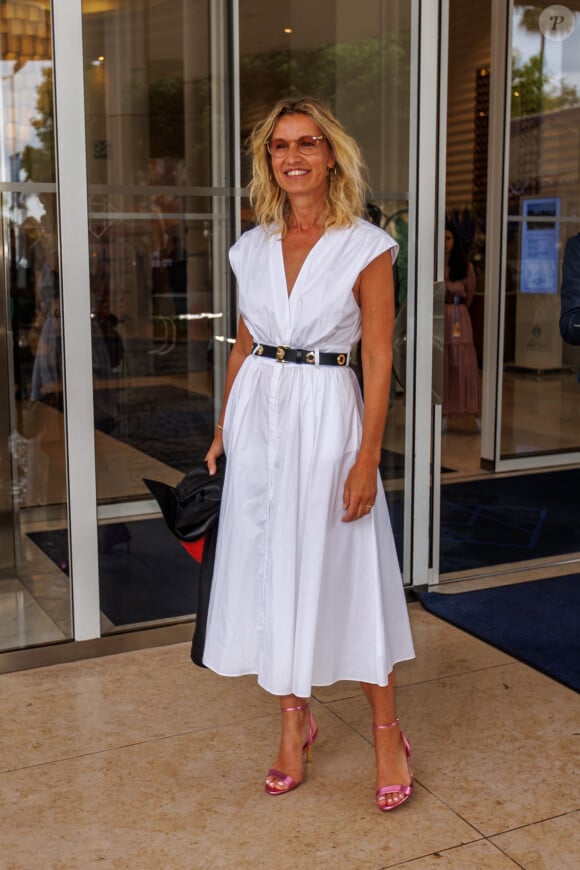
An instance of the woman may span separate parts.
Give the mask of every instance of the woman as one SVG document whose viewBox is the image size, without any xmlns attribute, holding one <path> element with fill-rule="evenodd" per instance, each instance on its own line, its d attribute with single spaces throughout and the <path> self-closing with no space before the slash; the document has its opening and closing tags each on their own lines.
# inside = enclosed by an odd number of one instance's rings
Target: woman
<svg viewBox="0 0 580 870">
<path fill-rule="evenodd" d="M 458 236 L 451 226 L 447 224 L 445 232 L 445 309 L 444 332 L 444 377 L 442 414 L 445 428 L 448 416 L 475 415 L 479 429 L 480 401 L 480 381 L 477 357 L 473 340 L 473 332 L 469 308 L 475 295 L 476 285 L 476 277 L 472 264 L 468 261 Z"/>
<path fill-rule="evenodd" d="M 317 737 L 317 724 L 307 704 L 312 685 L 326 685 L 342 679 L 360 679 L 373 713 L 377 768 L 377 801 L 381 810 L 391 810 L 409 799 L 413 785 L 408 762 L 409 746 L 399 728 L 395 710 L 393 664 L 414 655 L 402 585 L 378 468 L 389 393 L 394 305 L 392 267 L 397 245 L 386 233 L 362 219 L 365 189 L 359 148 L 326 107 L 312 98 L 279 102 L 252 134 L 253 175 L 250 195 L 258 226 L 242 235 L 229 254 L 239 287 L 240 326 L 228 365 L 222 415 L 206 459 L 211 473 L 224 449 L 228 457 L 203 663 L 221 675 L 257 674 L 259 684 L 280 699 L 282 727 L 278 756 L 264 783 L 269 794 L 280 795 L 294 789 L 304 778 L 303 756 Z M 363 334 L 364 415 L 358 382 L 348 365 L 350 351 Z"/>
</svg>

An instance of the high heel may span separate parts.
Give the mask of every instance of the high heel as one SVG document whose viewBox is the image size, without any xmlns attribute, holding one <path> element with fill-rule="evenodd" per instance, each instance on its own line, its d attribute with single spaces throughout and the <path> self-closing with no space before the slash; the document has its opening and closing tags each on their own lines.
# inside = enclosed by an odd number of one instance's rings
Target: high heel
<svg viewBox="0 0 580 870">
<path fill-rule="evenodd" d="M 279 782 L 283 783 L 282 787 L 276 787 L 272 784 L 265 782 L 265 791 L 271 795 L 285 794 L 298 787 L 302 781 L 296 782 L 293 777 L 272 767 L 268 772 L 267 777 L 274 777 Z M 306 753 L 306 763 L 311 762 L 312 746 L 318 735 L 318 729 L 314 723 L 314 719 L 307 703 L 298 706 L 281 708 L 281 712 L 286 713 L 304 710 L 308 710 L 309 735 L 307 740 L 302 749 L 303 754 Z"/>
<path fill-rule="evenodd" d="M 406 754 L 408 771 L 410 779 L 410 785 L 404 785 L 400 784 L 382 787 L 376 790 L 376 798 L 379 809 L 386 812 L 394 809 L 400 806 L 408 800 L 413 792 L 414 784 L 413 777 L 410 765 L 411 748 L 409 742 L 401 730 L 401 737 Z M 380 803 L 378 798 L 393 794 L 402 794 L 403 798 L 393 803 Z M 398 717 L 395 721 L 388 724 L 382 725 L 373 724 L 373 730 L 381 730 L 391 728 L 399 725 Z"/>
</svg>

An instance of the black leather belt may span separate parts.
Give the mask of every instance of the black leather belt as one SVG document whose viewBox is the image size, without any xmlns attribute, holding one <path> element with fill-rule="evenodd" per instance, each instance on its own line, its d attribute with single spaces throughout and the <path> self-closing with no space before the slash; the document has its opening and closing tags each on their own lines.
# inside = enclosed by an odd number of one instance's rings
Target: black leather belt
<svg viewBox="0 0 580 870">
<path fill-rule="evenodd" d="M 349 353 L 341 353 L 319 352 L 313 350 L 285 347 L 287 346 L 273 346 L 257 343 L 253 343 L 252 348 L 253 355 L 277 360 L 279 362 L 316 365 L 325 365 L 348 366 L 350 357 Z"/>
</svg>

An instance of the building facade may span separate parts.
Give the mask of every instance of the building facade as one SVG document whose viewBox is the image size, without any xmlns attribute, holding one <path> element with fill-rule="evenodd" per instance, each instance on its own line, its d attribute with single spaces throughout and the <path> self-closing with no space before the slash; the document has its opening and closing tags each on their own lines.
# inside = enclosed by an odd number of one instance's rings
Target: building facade
<svg viewBox="0 0 580 870">
<path fill-rule="evenodd" d="M 574 543 L 538 553 L 530 547 L 542 519 L 535 507 L 515 531 L 502 519 L 505 545 L 482 536 L 485 559 L 463 559 L 469 528 L 480 523 L 486 504 L 451 515 L 448 484 L 498 481 L 580 463 L 577 351 L 562 344 L 558 329 L 561 256 L 566 239 L 580 230 L 580 1 L 559 5 L 513 0 L 359 0 L 265 2 L 252 0 L 0 0 L 0 197 L 2 203 L 0 301 L 0 670 L 141 643 L 159 643 L 186 636 L 195 610 L 195 566 L 167 534 L 143 478 L 175 483 L 208 446 L 220 408 L 227 354 L 237 326 L 236 297 L 226 251 L 252 220 L 245 189 L 250 171 L 243 141 L 279 96 L 310 94 L 327 101 L 361 145 L 370 173 L 369 216 L 399 241 L 394 385 L 381 465 L 405 584 L 414 587 L 492 572 L 523 562 L 557 562 L 576 558 Z M 482 385 L 481 414 L 441 426 L 445 220 L 453 224 L 469 253 L 478 280 L 471 316 Z"/>
</svg>

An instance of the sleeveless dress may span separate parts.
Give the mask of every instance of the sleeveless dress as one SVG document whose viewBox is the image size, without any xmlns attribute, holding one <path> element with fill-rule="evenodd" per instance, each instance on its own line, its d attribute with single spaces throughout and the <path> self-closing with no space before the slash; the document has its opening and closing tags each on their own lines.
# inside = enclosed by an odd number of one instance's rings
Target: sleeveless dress
<svg viewBox="0 0 580 870">
<path fill-rule="evenodd" d="M 231 389 L 224 420 L 223 438 L 227 460 L 203 664 L 224 676 L 256 674 L 260 685 L 273 694 L 309 697 L 312 685 L 328 685 L 340 680 L 358 680 L 385 686 L 394 663 L 414 657 L 405 599 L 380 473 L 376 503 L 368 515 L 351 523 L 342 522 L 344 481 L 356 458 L 362 432 L 362 401 L 357 379 L 348 367 L 284 363 L 251 355 L 242 364 Z M 230 260 L 239 285 L 239 310 L 255 342 L 331 352 L 350 351 L 361 337 L 361 315 L 352 291 L 360 271 L 387 249 L 395 259 L 398 245 L 383 231 L 361 219 L 351 228 L 327 231 L 309 253 L 288 297 L 280 237 L 258 227 L 244 234 L 230 251 Z"/>
</svg>

